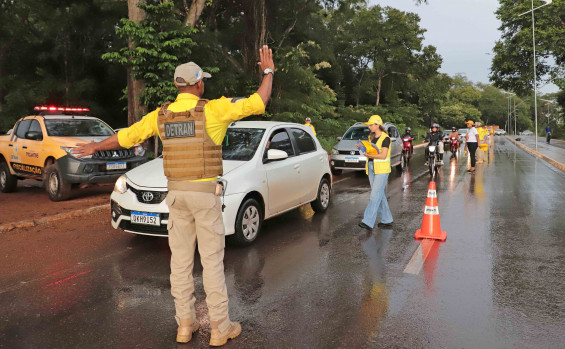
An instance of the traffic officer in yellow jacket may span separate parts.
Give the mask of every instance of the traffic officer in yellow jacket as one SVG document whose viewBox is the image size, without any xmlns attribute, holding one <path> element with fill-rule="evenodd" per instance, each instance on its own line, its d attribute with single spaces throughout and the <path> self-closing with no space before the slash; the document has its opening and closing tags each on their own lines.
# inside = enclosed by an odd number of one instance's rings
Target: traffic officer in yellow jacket
<svg viewBox="0 0 565 349">
<path fill-rule="evenodd" d="M 81 157 L 93 154 L 98 151 L 114 149 L 121 147 L 128 148 L 158 134 L 163 142 L 163 162 L 169 190 L 166 200 L 170 212 L 168 226 L 171 254 L 171 292 L 175 299 L 176 319 L 178 325 L 177 342 L 189 342 L 200 324 L 196 318 L 193 273 L 195 249 L 197 242 L 203 270 L 203 280 L 211 328 L 210 346 L 220 346 L 241 333 L 240 323 L 230 321 L 223 262 L 225 242 L 218 177 L 222 175 L 222 149 L 221 145 L 230 123 L 250 115 L 262 114 L 271 95 L 274 70 L 272 51 L 265 45 L 260 51 L 260 68 L 263 73 L 263 79 L 256 93 L 245 99 L 232 99 L 224 98 L 208 101 L 200 98 L 204 92 L 204 78 L 211 78 L 210 74 L 203 72 L 199 66 L 192 62 L 180 65 L 175 70 L 174 81 L 179 93 L 175 101 L 167 104 L 146 115 L 137 123 L 98 143 L 93 142 L 77 146 L 73 151 L 76 156 Z"/>
<path fill-rule="evenodd" d="M 305 126 L 309 126 L 312 130 L 314 135 L 317 136 L 314 126 L 311 124 L 311 120 L 308 116 L 305 120 Z"/>
</svg>

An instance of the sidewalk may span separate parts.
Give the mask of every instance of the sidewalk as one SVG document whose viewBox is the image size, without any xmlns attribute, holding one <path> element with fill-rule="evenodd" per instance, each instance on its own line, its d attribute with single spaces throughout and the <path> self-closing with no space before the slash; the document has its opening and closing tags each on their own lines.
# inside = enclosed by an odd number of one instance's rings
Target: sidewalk
<svg viewBox="0 0 565 349">
<path fill-rule="evenodd" d="M 538 148 L 536 152 L 535 147 L 535 138 L 532 136 L 518 136 L 521 141 L 515 142 L 516 136 L 506 136 L 510 141 L 514 142 L 519 146 L 532 154 L 541 158 L 565 172 L 565 142 L 557 140 L 551 140 L 551 144 L 547 144 L 544 138 L 538 136 Z"/>
</svg>

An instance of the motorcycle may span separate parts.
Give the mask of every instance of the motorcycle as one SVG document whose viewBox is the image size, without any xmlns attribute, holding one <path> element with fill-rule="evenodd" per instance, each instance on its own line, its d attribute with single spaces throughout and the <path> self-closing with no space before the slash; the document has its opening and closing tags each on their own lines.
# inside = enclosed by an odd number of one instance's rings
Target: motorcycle
<svg viewBox="0 0 565 349">
<path fill-rule="evenodd" d="M 411 156 L 413 152 L 413 148 L 411 142 L 414 139 L 411 137 L 406 137 L 402 139 L 403 143 L 403 149 L 401 155 L 401 163 L 403 167 L 406 167 L 408 164 Z"/>
<path fill-rule="evenodd" d="M 439 166 L 439 150 L 436 144 L 431 143 L 427 145 L 428 155 L 428 164 L 429 172 L 430 176 L 434 177 L 438 170 Z"/>
<path fill-rule="evenodd" d="M 551 132 L 547 132 L 546 139 L 547 144 L 550 144 L 551 138 L 552 134 L 551 136 Z"/>
<path fill-rule="evenodd" d="M 454 157 L 459 149 L 459 142 L 457 137 L 451 137 L 450 140 L 450 149 L 453 157 Z"/>
</svg>

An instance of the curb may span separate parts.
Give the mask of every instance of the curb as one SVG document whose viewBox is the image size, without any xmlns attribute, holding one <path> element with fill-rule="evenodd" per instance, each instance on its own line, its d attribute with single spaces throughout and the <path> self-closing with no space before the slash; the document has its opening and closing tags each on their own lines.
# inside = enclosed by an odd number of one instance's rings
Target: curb
<svg viewBox="0 0 565 349">
<path fill-rule="evenodd" d="M 556 167 L 561 170 L 565 172 L 565 164 L 562 164 L 538 152 L 516 141 L 508 136 L 505 136 L 506 138 L 518 146 L 530 153 L 542 159 Z"/>
<path fill-rule="evenodd" d="M 48 223 L 64 219 L 81 216 L 92 212 L 110 208 L 110 204 L 105 204 L 103 205 L 96 206 L 85 209 L 72 211 L 70 212 L 54 215 L 35 220 L 26 220 L 8 224 L 0 225 L 0 233 L 14 230 L 20 228 L 33 227 L 41 224 Z"/>
</svg>

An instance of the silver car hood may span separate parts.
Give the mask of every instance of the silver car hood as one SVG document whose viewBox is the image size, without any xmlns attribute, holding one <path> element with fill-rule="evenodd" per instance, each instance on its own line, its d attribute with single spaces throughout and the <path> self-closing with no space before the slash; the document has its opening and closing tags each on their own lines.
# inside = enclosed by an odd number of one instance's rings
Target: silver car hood
<svg viewBox="0 0 565 349">
<path fill-rule="evenodd" d="M 163 189 L 167 188 L 167 179 L 164 174 L 163 165 L 163 158 L 157 158 L 127 172 L 126 175 L 131 182 L 137 186 L 151 188 L 159 188 Z M 246 163 L 245 161 L 240 161 L 224 160 L 223 163 L 224 175 L 232 171 Z"/>
<path fill-rule="evenodd" d="M 358 141 L 359 140 L 341 140 L 336 146 L 337 150 L 340 151 L 353 151 L 357 150 L 356 145 Z"/>
</svg>

